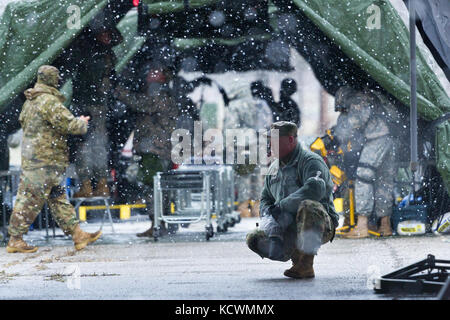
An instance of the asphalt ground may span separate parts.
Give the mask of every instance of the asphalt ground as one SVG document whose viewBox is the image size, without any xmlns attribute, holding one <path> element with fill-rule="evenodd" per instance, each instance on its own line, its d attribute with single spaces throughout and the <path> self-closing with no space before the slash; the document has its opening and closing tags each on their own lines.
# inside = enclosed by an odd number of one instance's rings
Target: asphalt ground
<svg viewBox="0 0 450 320">
<path fill-rule="evenodd" d="M 261 258 L 248 249 L 245 243 L 245 234 L 256 226 L 257 218 L 247 218 L 223 234 L 216 234 L 210 241 L 205 240 L 203 224 L 196 224 L 179 230 L 175 235 L 162 237 L 157 243 L 150 239 L 137 238 L 134 233 L 146 230 L 150 221 L 142 218 L 131 222 L 115 223 L 116 234 L 106 223 L 103 228 L 104 234 L 96 243 L 79 252 L 75 252 L 71 241 L 57 229 L 56 238 L 45 238 L 45 231 L 32 231 L 24 238 L 31 243 L 39 246 L 39 251 L 31 254 L 7 254 L 4 245 L 0 249 L 0 299 L 122 299 L 219 300 L 275 300 L 279 299 L 296 300 L 308 299 L 329 300 L 416 299 L 433 299 L 431 295 L 399 296 L 376 294 L 371 283 L 371 279 L 391 272 L 397 269 L 426 258 L 429 253 L 440 259 L 450 259 L 450 237 L 430 235 L 413 237 L 372 238 L 359 240 L 337 239 L 321 248 L 314 264 L 316 278 L 309 280 L 294 280 L 283 276 L 283 271 L 290 267 L 290 262 L 276 262 Z M 81 225 L 86 231 L 93 231 L 99 228 L 98 222 Z"/>
</svg>

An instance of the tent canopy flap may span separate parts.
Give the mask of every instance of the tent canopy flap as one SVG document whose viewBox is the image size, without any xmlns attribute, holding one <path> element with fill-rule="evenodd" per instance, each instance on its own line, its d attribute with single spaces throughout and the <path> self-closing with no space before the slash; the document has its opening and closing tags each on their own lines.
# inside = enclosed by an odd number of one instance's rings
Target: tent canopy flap
<svg viewBox="0 0 450 320">
<path fill-rule="evenodd" d="M 5 108 L 8 102 L 27 87 L 35 76 L 38 68 L 41 64 L 51 63 L 59 54 L 93 18 L 99 12 L 106 6 L 108 0 L 87 0 L 75 3 L 70 0 L 36 0 L 15 2 L 8 4 L 0 20 L 0 112 Z"/>
<path fill-rule="evenodd" d="M 340 50 L 378 83 L 382 87 L 406 106 L 410 104 L 409 53 L 409 32 L 398 14 L 389 1 L 358 0 L 346 1 L 308 0 L 291 0 L 309 20 L 310 20 L 332 41 L 338 46 Z M 445 114 L 450 112 L 450 99 L 436 76 L 427 63 L 419 48 L 417 48 L 417 93 L 418 115 L 425 120 L 435 120 Z M 437 167 L 443 178 L 448 191 L 450 191 L 450 154 L 449 149 L 450 137 L 449 133 L 450 125 L 448 120 L 438 126 L 436 133 L 436 141 Z"/>
<path fill-rule="evenodd" d="M 372 77 L 381 86 L 404 104 L 409 105 L 410 94 L 409 81 L 409 32 L 395 10 L 388 1 L 378 1 L 376 6 L 372 0 L 354 0 L 350 6 L 347 1 L 336 1 L 332 2 L 325 0 L 292 0 L 308 18 L 350 58 Z M 419 49 L 417 49 L 418 80 L 418 110 L 422 118 L 426 120 L 434 120 L 443 114 L 450 111 L 450 100 L 437 78 L 426 62 Z"/>
</svg>

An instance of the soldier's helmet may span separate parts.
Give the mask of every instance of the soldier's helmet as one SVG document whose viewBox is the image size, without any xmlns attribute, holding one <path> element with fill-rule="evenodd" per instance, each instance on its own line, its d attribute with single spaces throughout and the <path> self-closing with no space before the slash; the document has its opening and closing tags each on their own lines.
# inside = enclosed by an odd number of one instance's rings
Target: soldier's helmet
<svg viewBox="0 0 450 320">
<path fill-rule="evenodd" d="M 59 71 L 56 67 L 48 65 L 43 65 L 39 67 L 37 74 L 37 82 L 43 84 L 57 88 L 60 80 Z"/>
<path fill-rule="evenodd" d="M 356 95 L 357 91 L 349 86 L 344 86 L 339 88 L 336 92 L 335 97 L 335 111 L 338 112 L 348 112 L 350 105 L 349 103 L 352 97 Z"/>
</svg>

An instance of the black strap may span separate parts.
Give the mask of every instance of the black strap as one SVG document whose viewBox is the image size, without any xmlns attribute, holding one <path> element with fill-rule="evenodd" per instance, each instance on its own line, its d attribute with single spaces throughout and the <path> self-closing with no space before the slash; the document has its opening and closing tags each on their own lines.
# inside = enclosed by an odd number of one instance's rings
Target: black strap
<svg viewBox="0 0 450 320">
<path fill-rule="evenodd" d="M 377 168 L 372 165 L 362 162 L 359 162 L 357 166 L 358 167 L 367 168 L 373 170 L 375 173 L 377 170 Z"/>
<path fill-rule="evenodd" d="M 434 128 L 440 124 L 450 119 L 450 113 L 446 113 L 444 114 L 435 120 L 432 121 L 429 125 L 429 127 Z"/>
<path fill-rule="evenodd" d="M 362 182 L 368 184 L 372 184 L 372 185 L 376 182 L 373 180 L 371 180 L 363 178 L 358 175 L 356 175 L 356 179 Z"/>
<path fill-rule="evenodd" d="M 184 9 L 187 10 L 190 8 L 189 0 L 185 0 L 183 1 L 184 3 Z"/>
</svg>

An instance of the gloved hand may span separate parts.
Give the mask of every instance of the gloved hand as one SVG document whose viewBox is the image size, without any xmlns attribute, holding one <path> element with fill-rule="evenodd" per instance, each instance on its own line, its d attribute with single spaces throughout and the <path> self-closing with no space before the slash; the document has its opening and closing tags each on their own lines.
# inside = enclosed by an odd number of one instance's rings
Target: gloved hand
<svg viewBox="0 0 450 320">
<path fill-rule="evenodd" d="M 281 214 L 281 209 L 279 205 L 278 204 L 276 205 L 272 205 L 269 209 L 270 214 L 273 216 L 277 222 Z"/>
<path fill-rule="evenodd" d="M 269 207 L 266 208 L 263 212 L 262 216 L 271 216 L 276 220 L 277 220 L 281 213 L 281 209 L 279 205 L 278 204 L 274 204 Z"/>
<path fill-rule="evenodd" d="M 324 180 L 320 177 L 321 173 L 322 172 L 318 171 L 315 177 L 311 177 L 307 179 L 304 185 L 307 198 L 312 200 L 319 201 L 325 196 L 326 192 L 326 184 Z"/>
</svg>

